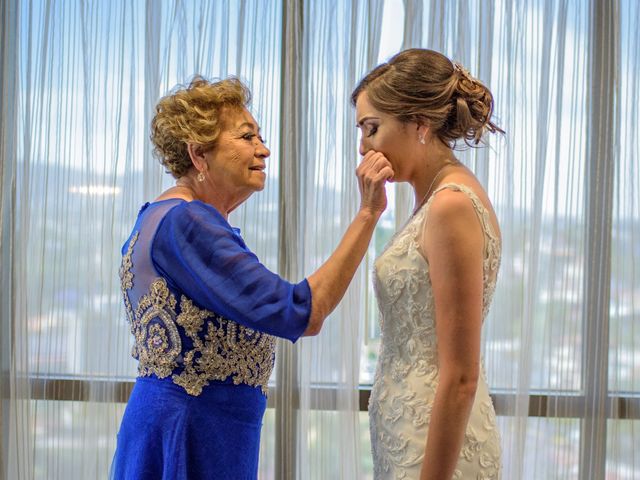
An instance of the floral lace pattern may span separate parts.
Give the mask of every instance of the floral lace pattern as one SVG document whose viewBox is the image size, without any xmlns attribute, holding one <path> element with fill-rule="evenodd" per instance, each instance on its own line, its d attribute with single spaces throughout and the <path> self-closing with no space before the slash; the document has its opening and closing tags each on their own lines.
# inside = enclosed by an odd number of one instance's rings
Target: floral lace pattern
<svg viewBox="0 0 640 480">
<path fill-rule="evenodd" d="M 418 478 L 424 457 L 424 451 L 438 380 L 437 345 L 434 302 L 429 275 L 429 266 L 419 249 L 418 239 L 433 196 L 428 201 L 391 240 L 374 264 L 374 288 L 380 311 L 381 343 L 378 362 L 369 407 L 371 438 L 374 461 L 374 478 L 379 479 L 411 479 Z M 500 439 L 496 424 L 495 412 L 489 395 L 483 368 L 454 477 L 458 479 L 500 479 L 501 458 Z M 493 231 L 487 210 L 472 190 L 463 185 L 448 184 L 439 188 L 436 192 L 446 188 L 466 194 L 470 199 L 476 211 L 485 236 L 485 252 L 483 268 L 483 319 L 486 318 L 495 288 L 501 253 L 500 241 Z"/>
<path fill-rule="evenodd" d="M 267 394 L 267 384 L 273 367 L 275 350 L 275 337 L 245 327 L 209 311 L 198 308 L 187 296 L 181 295 L 179 306 L 174 294 L 170 291 L 164 278 L 159 277 L 152 281 L 147 292 L 141 296 L 134 309 L 129 294 L 134 284 L 132 253 L 138 237 L 137 232 L 131 239 L 120 268 L 121 289 L 134 342 L 132 356 L 139 361 L 138 372 L 139 376 L 155 375 L 159 378 L 171 377 L 174 383 L 183 387 L 188 394 L 198 396 L 210 381 L 231 378 L 236 385 L 242 383 L 253 386 L 260 386 L 263 393 Z"/>
</svg>

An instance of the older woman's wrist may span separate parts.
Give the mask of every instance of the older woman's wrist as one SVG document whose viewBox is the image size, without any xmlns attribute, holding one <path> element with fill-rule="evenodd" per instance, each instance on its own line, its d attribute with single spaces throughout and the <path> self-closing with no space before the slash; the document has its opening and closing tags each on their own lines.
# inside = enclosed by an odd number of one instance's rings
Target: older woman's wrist
<svg viewBox="0 0 640 480">
<path fill-rule="evenodd" d="M 367 206 L 361 206 L 355 218 L 359 218 L 363 221 L 376 223 L 379 219 L 383 212 L 383 210 L 380 210 L 373 207 Z"/>
</svg>

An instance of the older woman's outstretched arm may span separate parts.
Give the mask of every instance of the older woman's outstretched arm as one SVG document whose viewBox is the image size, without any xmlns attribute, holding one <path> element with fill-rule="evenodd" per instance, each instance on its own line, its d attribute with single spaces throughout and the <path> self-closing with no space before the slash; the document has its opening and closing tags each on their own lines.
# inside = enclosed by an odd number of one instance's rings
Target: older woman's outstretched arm
<svg viewBox="0 0 640 480">
<path fill-rule="evenodd" d="M 296 284 L 288 282 L 275 273 L 268 270 L 248 248 L 240 236 L 214 207 L 199 201 L 179 201 L 163 218 L 154 236 L 151 255 L 155 269 L 175 288 L 183 292 L 200 306 L 252 329 L 296 341 L 301 335 L 317 335 L 325 318 L 338 304 L 366 251 L 376 223 L 386 205 L 385 182 L 392 174 L 388 162 L 382 155 L 371 153 L 366 156 L 357 170 L 362 199 L 361 207 L 335 252 L 314 274 Z"/>
<path fill-rule="evenodd" d="M 309 324 L 303 335 L 315 335 L 319 333 L 325 319 L 333 310 L 344 296 L 345 292 L 366 252 L 374 230 L 380 216 L 385 209 L 387 204 L 385 185 L 388 180 L 393 177 L 393 171 L 388 161 L 381 153 L 369 151 L 364 157 L 357 169 L 357 173 L 361 196 L 361 206 L 335 251 L 321 267 L 308 277 L 308 281 L 312 294 L 312 306 Z"/>
</svg>

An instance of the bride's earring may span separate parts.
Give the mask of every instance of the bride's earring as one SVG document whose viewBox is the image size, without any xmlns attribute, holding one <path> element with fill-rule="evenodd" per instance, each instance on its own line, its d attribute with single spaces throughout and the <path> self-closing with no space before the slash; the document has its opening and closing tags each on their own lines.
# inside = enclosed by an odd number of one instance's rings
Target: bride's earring
<svg viewBox="0 0 640 480">
<path fill-rule="evenodd" d="M 419 135 L 419 141 L 422 145 L 426 145 L 425 138 L 423 135 Z"/>
</svg>

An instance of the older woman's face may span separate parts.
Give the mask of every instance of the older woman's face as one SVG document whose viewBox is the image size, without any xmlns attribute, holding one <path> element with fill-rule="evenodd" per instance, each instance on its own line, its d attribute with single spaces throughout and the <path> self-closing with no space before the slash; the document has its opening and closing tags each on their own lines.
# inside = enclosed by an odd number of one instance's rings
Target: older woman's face
<svg viewBox="0 0 640 480">
<path fill-rule="evenodd" d="M 205 154 L 210 176 L 216 189 L 221 189 L 226 194 L 243 200 L 256 191 L 262 190 L 265 185 L 266 158 L 270 155 L 270 151 L 265 145 L 260 133 L 260 129 L 252 115 L 245 109 L 238 111 L 225 111 L 226 124 L 219 137 L 217 144 L 212 150 Z"/>
</svg>

